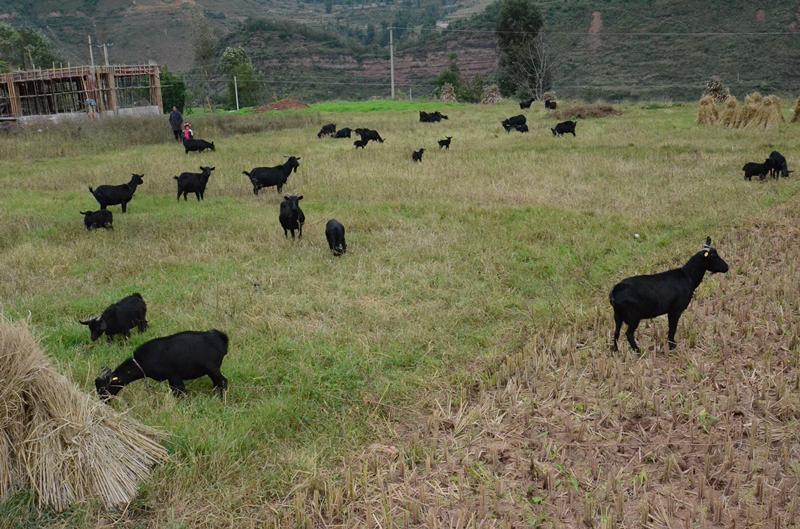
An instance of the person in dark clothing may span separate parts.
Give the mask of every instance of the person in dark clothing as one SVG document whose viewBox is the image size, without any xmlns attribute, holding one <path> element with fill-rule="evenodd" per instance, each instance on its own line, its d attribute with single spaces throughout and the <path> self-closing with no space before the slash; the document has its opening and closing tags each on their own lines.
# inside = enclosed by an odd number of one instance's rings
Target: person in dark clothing
<svg viewBox="0 0 800 529">
<path fill-rule="evenodd" d="M 183 123 L 183 118 L 181 114 L 174 105 L 171 112 L 169 116 L 169 122 L 171 126 L 176 141 L 182 141 L 181 132 L 181 127 Z"/>
</svg>

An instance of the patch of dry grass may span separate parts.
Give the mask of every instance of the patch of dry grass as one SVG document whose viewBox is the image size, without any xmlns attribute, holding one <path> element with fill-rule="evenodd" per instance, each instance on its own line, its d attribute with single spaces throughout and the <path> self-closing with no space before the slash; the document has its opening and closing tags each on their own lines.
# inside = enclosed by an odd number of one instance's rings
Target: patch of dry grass
<svg viewBox="0 0 800 529">
<path fill-rule="evenodd" d="M 312 476 L 287 498 L 272 521 L 275 527 L 423 527 L 427 528 L 586 527 L 668 528 L 673 527 L 795 527 L 800 513 L 800 431 L 796 428 L 800 413 L 800 300 L 795 286 L 800 269 L 798 200 L 765 219 L 721 240 L 718 247 L 733 266 L 730 276 L 707 281 L 681 323 L 678 351 L 666 352 L 666 323 L 661 319 L 647 324 L 642 335 L 652 344 L 643 356 L 608 353 L 612 325 L 610 311 L 599 307 L 570 330 L 535 331 L 523 346 L 483 373 L 480 385 L 470 392 L 454 390 L 423 412 L 412 412 L 387 428 L 386 437 L 350 459 L 338 473 Z"/>
</svg>

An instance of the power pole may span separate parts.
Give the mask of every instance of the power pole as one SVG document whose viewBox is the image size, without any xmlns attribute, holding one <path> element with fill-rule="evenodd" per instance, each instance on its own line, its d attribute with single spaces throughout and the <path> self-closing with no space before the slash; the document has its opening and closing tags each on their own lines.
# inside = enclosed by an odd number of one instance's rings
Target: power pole
<svg viewBox="0 0 800 529">
<path fill-rule="evenodd" d="M 103 43 L 103 47 L 104 57 L 105 66 L 109 66 L 108 52 L 107 49 L 107 43 Z"/>
<path fill-rule="evenodd" d="M 95 66 L 92 45 L 92 40 L 90 35 L 88 35 L 88 41 L 90 60 L 91 67 L 93 70 Z"/>
<path fill-rule="evenodd" d="M 35 70 L 35 64 L 33 60 L 31 52 L 32 48 L 31 46 L 27 46 L 26 49 L 28 53 L 28 57 L 31 64 L 31 69 L 34 70 Z"/>
<path fill-rule="evenodd" d="M 238 87 L 237 76 L 234 76 L 233 81 L 234 79 L 234 88 L 235 94 L 236 110 L 240 110 L 239 101 L 238 91 Z"/>
<path fill-rule="evenodd" d="M 390 66 L 391 88 L 391 99 L 395 99 L 395 79 L 394 64 L 393 41 L 393 28 L 389 27 L 389 33 L 390 41 L 389 39 L 390 53 Z"/>
</svg>

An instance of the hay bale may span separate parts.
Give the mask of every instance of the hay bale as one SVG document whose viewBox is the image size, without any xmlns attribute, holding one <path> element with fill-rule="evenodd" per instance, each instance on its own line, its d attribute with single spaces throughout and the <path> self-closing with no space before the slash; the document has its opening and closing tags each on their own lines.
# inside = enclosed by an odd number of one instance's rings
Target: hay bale
<svg viewBox="0 0 800 529">
<path fill-rule="evenodd" d="M 496 104 L 501 103 L 503 99 L 501 95 L 500 90 L 497 84 L 493 84 L 486 86 L 483 90 L 481 100 L 481 104 Z"/>
<path fill-rule="evenodd" d="M 740 109 L 737 98 L 731 95 L 726 100 L 722 111 L 719 116 L 719 124 L 726 127 L 733 128 L 738 124 Z"/>
<path fill-rule="evenodd" d="M 793 115 L 791 122 L 794 123 L 800 122 L 800 99 L 799 97 L 796 101 L 794 108 Z"/>
<path fill-rule="evenodd" d="M 705 88 L 703 93 L 703 97 L 708 96 L 712 97 L 715 103 L 721 103 L 727 100 L 730 95 L 730 91 L 719 76 L 712 76 L 709 81 L 706 82 Z"/>
<path fill-rule="evenodd" d="M 84 393 L 50 366 L 25 322 L 13 323 L 0 316 L 0 437 L 0 499 L 17 487 L 28 486 L 35 492 L 38 506 L 62 511 L 79 501 L 98 500 L 108 509 L 125 506 L 134 499 L 139 483 L 148 477 L 154 464 L 167 460 L 167 452 L 160 443 L 161 434 L 116 412 L 110 407 Z"/>
<path fill-rule="evenodd" d="M 444 83 L 440 90 L 439 97 L 440 101 L 445 102 L 457 102 L 457 98 L 454 86 L 449 83 Z"/>
<path fill-rule="evenodd" d="M 697 123 L 706 126 L 717 124 L 719 118 L 718 111 L 716 107 L 712 96 L 705 96 L 700 98 Z"/>
</svg>

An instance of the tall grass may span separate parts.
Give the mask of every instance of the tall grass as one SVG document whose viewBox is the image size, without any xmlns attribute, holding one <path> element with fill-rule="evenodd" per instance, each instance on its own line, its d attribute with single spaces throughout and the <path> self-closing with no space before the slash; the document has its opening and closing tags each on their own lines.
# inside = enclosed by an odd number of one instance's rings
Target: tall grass
<svg viewBox="0 0 800 529">
<path fill-rule="evenodd" d="M 181 330 L 219 328 L 231 336 L 231 348 L 222 370 L 231 383 L 227 404 L 215 398 L 207 379 L 188 383 L 189 398 L 176 402 L 165 385 L 137 383 L 125 389 L 113 406 L 170 433 L 171 460 L 142 491 L 141 497 L 116 524 L 128 527 L 259 527 L 259 516 L 276 506 L 298 480 L 314 477 L 356 448 L 373 442 L 388 420 L 416 407 L 435 388 L 473 387 L 480 371 L 518 345 L 521 333 L 544 328 L 564 328 L 607 304 L 607 288 L 624 275 L 654 271 L 680 263 L 710 235 L 716 241 L 750 218 L 792 198 L 800 189 L 794 178 L 755 184 L 741 180 L 741 163 L 797 142 L 799 132 L 789 124 L 762 131 L 698 128 L 690 104 L 651 109 L 624 105 L 622 117 L 582 121 L 577 138 L 552 138 L 553 119 L 540 108 L 529 112 L 530 134 L 505 134 L 499 120 L 520 111 L 515 105 L 445 107 L 451 120 L 436 124 L 418 123 L 417 108 L 367 113 L 338 104 L 287 114 L 286 123 L 309 122 L 306 126 L 227 137 L 214 152 L 187 155 L 172 142 L 115 149 L 64 139 L 64 156 L 46 149 L 33 165 L 21 157 L 0 163 L 0 304 L 11 317 L 29 313 L 50 355 L 89 392 L 102 365 L 116 365 L 146 340 Z M 302 157 L 300 170 L 290 177 L 285 192 L 301 192 L 307 221 L 302 241 L 285 240 L 277 220 L 280 195 L 269 189 L 254 197 L 242 170 L 281 163 L 289 153 Z M 92 344 L 77 321 L 136 290 L 148 301 L 150 329 L 125 341 Z M 124 216 L 114 207 L 115 231 L 86 233 L 77 212 L 96 206 L 85 186 L 126 181 L 133 170 L 146 178 Z M 58 521 L 36 515 L 22 494 L 0 510 L 0 515 L 34 526 L 80 526 L 102 516 L 89 505 Z M 176 202 L 173 175 L 202 165 L 216 165 L 204 202 Z M 319 123 L 377 128 L 387 141 L 356 151 L 348 140 L 316 139 Z M 325 221 L 334 216 L 347 227 L 348 255 L 331 257 L 323 235 Z M 430 149 L 423 164 L 411 164 L 410 152 L 422 146 Z M 451 151 L 437 151 L 436 139 L 453 135 Z"/>
</svg>

